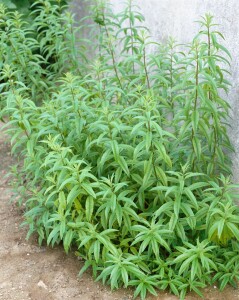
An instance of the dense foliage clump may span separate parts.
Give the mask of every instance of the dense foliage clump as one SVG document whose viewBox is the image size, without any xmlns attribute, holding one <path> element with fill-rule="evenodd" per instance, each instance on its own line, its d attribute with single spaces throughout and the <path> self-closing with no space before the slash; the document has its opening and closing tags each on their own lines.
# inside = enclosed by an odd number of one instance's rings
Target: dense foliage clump
<svg viewBox="0 0 239 300">
<path fill-rule="evenodd" d="M 35 11 L 33 3 L 34 4 L 37 2 L 38 7 L 40 5 L 44 5 L 45 0 L 38 1 L 32 0 L 1 0 L 1 3 L 6 6 L 9 10 L 13 10 L 11 11 L 17 10 L 21 13 L 24 14 L 24 17 L 29 17 L 29 13 L 30 15 L 32 11 Z M 69 0 L 50 0 L 47 2 L 51 5 L 57 4 L 57 6 L 61 8 L 65 6 L 68 1 Z M 33 20 L 32 18 L 31 21 Z"/>
<path fill-rule="evenodd" d="M 148 31 L 143 25 L 144 18 L 130 0 L 124 11 L 116 15 L 104 1 L 99 1 L 92 7 L 94 23 L 88 26 L 95 49 L 90 48 L 90 43 L 85 39 L 80 40 L 72 16 L 62 11 L 57 4 L 46 1 L 36 1 L 37 18 L 32 25 L 25 23 L 18 12 L 8 12 L 4 6 L 0 8 L 1 63 L 0 68 L 2 118 L 9 117 L 8 130 L 12 137 L 13 152 L 19 154 L 24 161 L 22 166 L 13 168 L 16 178 L 15 184 L 25 206 L 25 224 L 29 226 L 28 236 L 36 231 L 40 244 L 45 240 L 51 246 L 62 241 L 66 252 L 73 246 L 77 247 L 77 254 L 85 259 L 85 266 L 81 272 L 91 266 L 95 278 L 111 285 L 112 289 L 122 286 L 135 286 L 135 296 L 140 295 L 143 300 L 148 292 L 156 295 L 156 289 L 169 290 L 183 300 L 187 292 L 191 290 L 201 295 L 201 288 L 218 281 L 221 290 L 228 284 L 236 285 L 239 275 L 239 210 L 235 203 L 237 195 L 230 178 L 231 172 L 230 154 L 233 150 L 227 134 L 230 106 L 222 96 L 226 94 L 231 84 L 227 80 L 230 63 L 230 54 L 221 43 L 223 37 L 214 24 L 212 16 L 207 15 L 199 21 L 200 31 L 190 44 L 182 46 L 170 39 L 165 45 L 152 42 Z"/>
</svg>

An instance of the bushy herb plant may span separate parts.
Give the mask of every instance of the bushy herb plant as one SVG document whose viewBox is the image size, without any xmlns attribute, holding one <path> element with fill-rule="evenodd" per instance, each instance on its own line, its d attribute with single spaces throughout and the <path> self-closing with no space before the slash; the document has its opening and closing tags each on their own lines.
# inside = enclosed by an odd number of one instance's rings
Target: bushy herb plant
<svg viewBox="0 0 239 300">
<path fill-rule="evenodd" d="M 70 69 L 76 69 L 77 65 L 76 61 L 74 39 L 75 30 L 73 27 L 73 20 L 70 14 L 61 14 L 63 8 L 61 5 L 62 1 L 58 0 L 58 4 L 52 4 L 51 2 L 39 0 L 34 2 L 32 9 L 32 13 L 34 16 L 34 24 L 29 21 L 25 21 L 25 16 L 17 11 L 10 11 L 2 4 L 0 4 L 0 30 L 1 46 L 0 53 L 1 57 L 0 68 L 1 72 L 0 79 L 1 84 L 0 87 L 1 94 L 0 105 L 4 107 L 6 100 L 5 92 L 24 89 L 24 94 L 30 96 L 31 100 L 37 103 L 47 99 L 50 94 L 45 92 L 50 88 L 57 78 Z"/>
<path fill-rule="evenodd" d="M 18 154 L 24 159 L 22 167 L 13 169 L 17 179 L 17 189 L 25 206 L 25 224 L 29 226 L 28 237 L 34 232 L 38 234 L 40 245 L 45 239 L 52 246 L 62 242 L 67 253 L 72 246 L 77 247 L 76 254 L 85 259 L 85 265 L 80 273 L 91 267 L 95 278 L 111 285 L 112 289 L 131 286 L 135 288 L 135 295 L 145 299 L 147 293 L 157 295 L 157 290 L 168 290 L 183 299 L 188 291 L 193 291 L 202 296 L 202 288 L 217 281 L 221 290 L 228 284 L 236 285 L 239 278 L 239 225 L 236 186 L 232 184 L 230 154 L 233 150 L 227 132 L 230 106 L 222 96 L 226 94 L 231 84 L 227 81 L 231 55 L 221 43 L 223 37 L 214 23 L 212 16 L 207 15 L 199 21 L 200 31 L 190 44 L 182 46 L 170 39 L 165 45 L 152 42 L 148 31 L 143 24 L 144 19 L 132 0 L 128 0 L 125 10 L 116 15 L 105 1 L 98 1 L 92 8 L 94 24 L 89 26 L 95 46 L 94 53 L 87 56 L 75 41 L 73 18 L 69 15 L 55 14 L 54 10 L 61 9 L 45 0 L 34 26 L 39 29 L 38 37 L 31 39 L 28 28 L 17 13 L 5 13 L 5 8 L 1 6 L 1 41 L 4 60 L 1 66 L 1 89 L 4 106 L 1 116 L 9 116 L 8 131 L 12 136 L 13 152 Z M 42 97 L 40 106 L 35 100 Z M 6 55 L 13 53 L 17 48 L 17 55 Z M 7 34 L 11 39 L 4 39 Z"/>
</svg>

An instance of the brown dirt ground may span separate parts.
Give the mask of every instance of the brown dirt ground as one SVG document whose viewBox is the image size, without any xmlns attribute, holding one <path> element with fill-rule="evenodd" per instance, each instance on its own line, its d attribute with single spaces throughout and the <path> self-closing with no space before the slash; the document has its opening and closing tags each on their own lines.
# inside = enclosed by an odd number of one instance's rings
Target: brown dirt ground
<svg viewBox="0 0 239 300">
<path fill-rule="evenodd" d="M 25 241 L 26 229 L 19 227 L 23 220 L 22 211 L 13 203 L 9 203 L 13 194 L 9 185 L 9 181 L 4 177 L 14 160 L 10 154 L 10 146 L 7 137 L 2 131 L 0 134 L 0 300 L 68 300 L 127 300 L 132 299 L 132 291 L 123 289 L 118 291 L 112 292 L 101 284 L 93 281 L 90 272 L 86 273 L 80 278 L 76 277 L 83 264 L 82 261 L 78 260 L 73 254 L 66 255 L 61 246 L 52 249 L 44 246 L 39 247 L 35 238 L 33 238 L 29 241 Z M 216 286 L 204 290 L 205 300 L 239 300 L 239 291 L 229 287 L 221 294 Z M 165 293 L 161 293 L 156 297 L 148 297 L 147 300 L 177 300 L 178 298 Z M 198 300 L 200 298 L 192 294 L 185 299 L 189 300 Z"/>
</svg>

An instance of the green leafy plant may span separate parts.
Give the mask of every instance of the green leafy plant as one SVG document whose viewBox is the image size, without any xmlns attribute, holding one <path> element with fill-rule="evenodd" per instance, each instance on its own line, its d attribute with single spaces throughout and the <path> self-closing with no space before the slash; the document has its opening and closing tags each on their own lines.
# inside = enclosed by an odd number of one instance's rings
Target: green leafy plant
<svg viewBox="0 0 239 300">
<path fill-rule="evenodd" d="M 93 34 L 94 48 L 86 48 L 88 41 L 76 37 L 73 17 L 64 11 L 58 4 L 47 1 L 37 1 L 34 5 L 37 16 L 33 25 L 25 23 L 17 12 L 9 12 L 1 5 L 1 36 L 3 59 L 0 70 L 1 85 L 2 118 L 9 117 L 7 132 L 11 135 L 12 151 L 23 159 L 23 166 L 12 170 L 16 175 L 15 188 L 21 196 L 19 203 L 25 203 L 25 225 L 29 226 L 28 237 L 33 233 L 38 233 L 40 244 L 44 241 L 53 246 L 61 241 L 67 253 L 73 246 L 77 248 L 76 254 L 86 260 L 80 274 L 91 266 L 95 278 L 111 285 L 112 289 L 131 286 L 135 288 L 135 295 L 145 299 L 147 292 L 156 295 L 157 289 L 168 290 L 183 299 L 188 291 L 193 291 L 202 296 L 201 288 L 218 281 L 221 290 L 228 284 L 236 285 L 239 269 L 237 261 L 238 253 L 239 229 L 236 185 L 231 184 L 231 168 L 230 153 L 233 149 L 227 134 L 230 106 L 221 95 L 229 90 L 230 83 L 226 80 L 230 63 L 230 54 L 221 43 L 223 37 L 214 24 L 212 16 L 207 15 L 199 21 L 200 31 L 190 44 L 182 46 L 171 39 L 163 45 L 151 41 L 150 33 L 143 23 L 144 19 L 133 2 L 129 0 L 121 13 L 115 14 L 106 1 L 96 1 L 91 11 L 94 24 L 88 25 L 88 30 Z M 16 50 L 17 55 L 9 55 Z M 153 46 L 155 51 L 149 51 Z"/>
</svg>

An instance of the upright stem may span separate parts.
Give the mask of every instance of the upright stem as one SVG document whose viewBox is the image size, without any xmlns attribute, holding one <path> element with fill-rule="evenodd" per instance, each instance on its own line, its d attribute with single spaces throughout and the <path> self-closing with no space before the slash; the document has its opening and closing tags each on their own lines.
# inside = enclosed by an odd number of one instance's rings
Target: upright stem
<svg viewBox="0 0 239 300">
<path fill-rule="evenodd" d="M 147 68 L 146 55 L 145 42 L 143 48 L 143 53 L 144 67 L 146 77 L 147 85 L 148 89 L 152 88 L 151 87 L 150 84 L 148 71 Z"/>
<path fill-rule="evenodd" d="M 210 27 L 209 24 L 207 30 L 208 46 L 208 59 L 210 58 L 211 54 L 211 42 L 210 31 Z M 208 97 L 211 101 L 211 91 L 209 89 L 208 95 Z M 211 69 L 209 65 L 209 70 L 211 74 Z"/>
<path fill-rule="evenodd" d="M 213 174 L 215 170 L 215 168 L 216 153 L 217 143 L 217 131 L 215 125 L 213 125 L 214 140 L 213 155 Z M 211 43 L 210 28 L 210 24 L 208 24 L 207 26 L 207 30 L 208 48 L 208 59 L 210 59 L 211 55 Z M 210 90 L 208 92 L 208 97 L 211 102 L 212 100 L 212 94 Z M 212 120 L 214 119 L 213 112 L 211 115 Z M 211 69 L 209 65 L 209 71 L 211 74 Z"/>
<path fill-rule="evenodd" d="M 172 97 L 173 80 L 173 51 L 172 53 L 173 48 L 171 48 L 170 59 L 170 103 L 172 110 L 172 114 L 174 118 L 174 105 Z"/>
<path fill-rule="evenodd" d="M 104 26 L 108 41 L 109 41 L 109 50 L 112 58 L 113 66 L 117 80 L 119 84 L 121 89 L 123 90 L 123 88 L 118 72 L 116 65 L 115 52 L 114 54 L 113 47 L 110 36 L 108 29 L 106 25 L 106 21 L 104 13 L 103 14 L 103 18 Z"/>
<path fill-rule="evenodd" d="M 129 0 L 129 20 L 131 39 L 131 53 L 133 58 L 134 52 L 134 41 L 133 32 L 133 28 L 132 28 L 133 26 L 131 18 L 132 12 L 132 0 Z M 134 75 L 135 71 L 135 64 L 133 60 L 133 62 L 132 69 Z"/>
<path fill-rule="evenodd" d="M 198 93 L 199 77 L 199 64 L 198 49 L 196 49 L 197 53 L 196 51 L 196 72 L 195 76 L 196 86 L 195 96 L 194 103 L 194 111 L 196 111 L 197 107 Z"/>
<path fill-rule="evenodd" d="M 78 61 L 77 56 L 77 52 L 76 48 L 74 32 L 74 27 L 73 20 L 71 17 L 70 22 L 70 28 L 71 40 L 70 38 L 71 42 L 71 47 L 73 59 L 73 65 L 76 70 L 77 70 L 79 75 L 82 76 L 82 74 L 80 70 Z M 71 57 L 69 57 L 70 59 L 71 62 Z"/>
<path fill-rule="evenodd" d="M 199 77 L 199 60 L 198 49 L 196 46 L 196 67 L 195 78 L 196 92 L 195 90 L 194 104 L 193 111 L 196 111 L 197 109 L 198 93 Z M 193 127 L 192 126 L 191 140 L 192 146 L 193 144 L 193 138 L 194 138 L 196 133 L 195 132 Z M 192 165 L 192 169 L 194 170 L 195 164 L 195 159 L 194 157 Z"/>
</svg>

